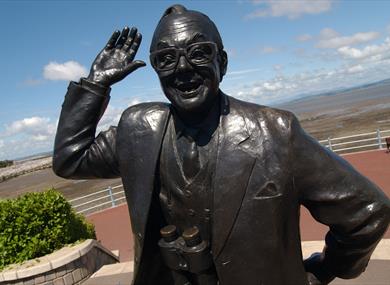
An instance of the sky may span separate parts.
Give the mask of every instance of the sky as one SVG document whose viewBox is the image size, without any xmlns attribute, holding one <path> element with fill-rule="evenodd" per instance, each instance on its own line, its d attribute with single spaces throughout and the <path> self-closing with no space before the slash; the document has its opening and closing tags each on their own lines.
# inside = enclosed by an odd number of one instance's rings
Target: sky
<svg viewBox="0 0 390 285">
<path fill-rule="evenodd" d="M 146 61 L 147 66 L 136 71 L 120 82 L 112 86 L 110 103 L 98 126 L 99 131 L 117 123 L 123 110 L 136 103 L 148 101 L 166 101 L 159 84 L 158 78 L 149 63 L 149 46 L 155 27 L 163 13 L 170 5 L 180 3 L 191 9 L 205 13 L 215 22 L 220 31 L 229 60 L 228 71 L 221 84 L 221 89 L 229 95 L 259 104 L 270 105 L 339 88 L 350 87 L 390 78 L 390 1 L 360 0 L 333 1 L 329 0 L 267 0 L 161 1 L 5 1 L 0 0 L 0 53 L 1 57 L 0 80 L 2 88 L 0 110 L 0 159 L 15 159 L 29 155 L 52 150 L 56 128 L 63 100 L 70 80 L 76 81 L 88 75 L 91 64 L 114 30 L 129 26 L 136 26 L 144 38 L 136 58 Z"/>
</svg>

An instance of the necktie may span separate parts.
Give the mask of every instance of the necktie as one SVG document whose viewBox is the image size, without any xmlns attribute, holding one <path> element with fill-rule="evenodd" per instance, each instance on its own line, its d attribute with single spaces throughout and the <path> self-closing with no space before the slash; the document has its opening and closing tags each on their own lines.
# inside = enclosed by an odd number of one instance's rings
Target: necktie
<svg viewBox="0 0 390 285">
<path fill-rule="evenodd" d="M 194 178 L 199 171 L 200 167 L 199 154 L 197 146 L 195 142 L 192 138 L 187 136 L 188 137 L 183 138 L 184 140 L 182 146 L 183 144 L 182 161 L 183 171 L 186 178 L 190 179 Z"/>
</svg>

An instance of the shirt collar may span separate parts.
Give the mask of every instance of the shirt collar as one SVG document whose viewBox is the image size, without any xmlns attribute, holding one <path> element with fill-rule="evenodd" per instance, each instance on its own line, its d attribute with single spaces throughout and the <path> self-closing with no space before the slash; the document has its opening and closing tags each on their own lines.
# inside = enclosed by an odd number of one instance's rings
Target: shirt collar
<svg viewBox="0 0 390 285">
<path fill-rule="evenodd" d="M 175 128 L 176 136 L 177 140 L 183 136 L 190 140 L 196 140 L 199 136 L 204 135 L 211 138 L 214 134 L 219 124 L 220 113 L 219 100 L 217 100 L 209 114 L 201 123 L 195 126 L 190 126 L 185 124 L 180 118 L 177 114 L 175 110 L 172 108 L 173 119 Z"/>
</svg>

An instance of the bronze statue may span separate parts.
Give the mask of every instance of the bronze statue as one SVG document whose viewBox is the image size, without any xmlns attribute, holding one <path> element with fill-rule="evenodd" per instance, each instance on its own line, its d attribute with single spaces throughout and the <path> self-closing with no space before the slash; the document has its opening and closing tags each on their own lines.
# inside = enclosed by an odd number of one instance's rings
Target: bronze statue
<svg viewBox="0 0 390 285">
<path fill-rule="evenodd" d="M 343 278 L 354 278 L 364 270 L 376 245 L 386 230 L 390 220 L 390 202 L 380 189 L 357 172 L 344 160 L 320 145 L 303 131 L 294 115 L 288 112 L 237 100 L 223 93 L 218 87 L 227 70 L 227 55 L 217 28 L 207 16 L 197 11 L 191 11 L 180 5 L 174 5 L 166 10 L 155 31 L 150 49 L 150 61 L 160 80 L 163 91 L 171 103 L 145 103 L 130 107 L 123 114 L 117 127 L 112 127 L 95 137 L 96 126 L 109 101 L 110 86 L 146 63 L 133 60 L 141 42 L 141 36 L 135 28 L 115 32 L 94 62 L 89 77 L 70 83 L 63 106 L 55 142 L 53 169 L 60 176 L 67 178 L 122 178 L 130 213 L 135 242 L 135 270 L 133 284 L 252 285 L 302 285 L 327 284 L 337 276 Z M 299 205 L 304 205 L 318 221 L 329 226 L 324 250 L 302 262 L 299 225 Z"/>
</svg>

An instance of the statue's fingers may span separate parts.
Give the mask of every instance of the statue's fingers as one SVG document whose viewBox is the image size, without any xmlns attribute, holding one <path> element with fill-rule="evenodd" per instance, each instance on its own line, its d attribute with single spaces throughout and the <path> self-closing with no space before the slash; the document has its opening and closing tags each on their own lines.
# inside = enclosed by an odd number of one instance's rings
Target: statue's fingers
<svg viewBox="0 0 390 285">
<path fill-rule="evenodd" d="M 125 27 L 122 31 L 122 32 L 117 42 L 116 47 L 117 48 L 122 48 L 122 47 L 124 44 L 128 36 L 129 32 L 129 28 L 127 27 Z"/>
<path fill-rule="evenodd" d="M 113 48 L 114 46 L 115 48 L 115 44 L 120 34 L 120 31 L 118 30 L 116 30 L 112 35 L 107 43 L 105 47 L 105 50 L 108 50 Z"/>
<path fill-rule="evenodd" d="M 133 27 L 132 27 L 127 38 L 125 43 L 124 44 L 122 48 L 123 51 L 128 52 L 131 47 L 134 39 L 137 33 L 137 28 Z"/>
<path fill-rule="evenodd" d="M 139 33 L 137 33 L 134 38 L 133 42 L 129 51 L 128 52 L 128 60 L 131 61 L 133 60 L 137 52 L 142 40 L 142 35 Z"/>
</svg>

